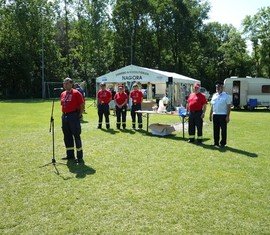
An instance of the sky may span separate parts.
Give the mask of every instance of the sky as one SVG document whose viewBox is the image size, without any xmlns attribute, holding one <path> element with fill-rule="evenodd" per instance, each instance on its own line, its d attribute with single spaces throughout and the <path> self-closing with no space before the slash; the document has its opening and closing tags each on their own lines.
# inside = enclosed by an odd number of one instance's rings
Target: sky
<svg viewBox="0 0 270 235">
<path fill-rule="evenodd" d="M 254 15 L 258 12 L 260 8 L 270 6 L 270 0 L 208 0 L 211 6 L 211 9 L 209 13 L 209 18 L 208 22 L 216 21 L 223 24 L 231 24 L 237 28 L 239 30 L 241 30 L 241 23 L 245 17 L 245 16 L 249 15 L 253 16 Z"/>
</svg>

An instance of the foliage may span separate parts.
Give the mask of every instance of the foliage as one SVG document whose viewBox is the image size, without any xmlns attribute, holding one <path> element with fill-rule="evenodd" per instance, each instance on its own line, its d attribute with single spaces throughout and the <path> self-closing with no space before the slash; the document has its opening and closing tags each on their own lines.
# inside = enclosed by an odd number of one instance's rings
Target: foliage
<svg viewBox="0 0 270 235">
<path fill-rule="evenodd" d="M 60 82 L 65 76 L 70 76 L 76 80 L 86 81 L 91 90 L 87 93 L 95 96 L 95 78 L 103 74 L 132 63 L 137 65 L 179 73 L 201 80 L 204 86 L 209 89 L 213 87 L 214 81 L 224 79 L 229 76 L 241 76 L 252 75 L 269 77 L 270 66 L 269 19 L 269 8 L 262 8 L 255 16 L 247 16 L 244 22 L 245 32 L 253 43 L 253 52 L 251 56 L 247 53 L 245 40 L 240 32 L 230 25 L 222 25 L 216 22 L 212 23 L 205 23 L 210 7 L 207 1 L 193 0 L 94 0 L 90 1 L 78 0 L 37 0 L 17 1 L 12 0 L 8 1 L 1 1 L 0 8 L 0 98 L 18 98 L 41 97 L 42 79 L 46 82 Z"/>
<path fill-rule="evenodd" d="M 254 61 L 256 76 L 261 76 L 270 77 L 270 21 L 270 7 L 264 7 L 258 11 L 258 13 L 253 16 L 246 16 L 243 23 L 244 27 L 244 31 L 253 44 Z"/>
</svg>

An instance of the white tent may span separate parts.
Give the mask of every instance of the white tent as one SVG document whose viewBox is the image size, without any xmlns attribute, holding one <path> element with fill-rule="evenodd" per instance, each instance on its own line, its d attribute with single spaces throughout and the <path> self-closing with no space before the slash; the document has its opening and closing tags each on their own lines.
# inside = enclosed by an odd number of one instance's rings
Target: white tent
<svg viewBox="0 0 270 235">
<path fill-rule="evenodd" d="M 129 89 L 132 85 L 135 82 L 143 84 L 147 84 L 148 92 L 151 88 L 152 84 L 155 84 L 156 90 L 156 94 L 163 95 L 166 91 L 166 84 L 170 79 L 173 85 L 170 87 L 175 87 L 168 90 L 173 90 L 170 96 L 175 98 L 173 100 L 174 105 L 176 101 L 178 104 L 179 102 L 184 103 L 180 100 L 183 100 L 184 93 L 189 92 L 191 87 L 197 82 L 200 83 L 200 81 L 192 78 L 175 73 L 169 72 L 132 65 L 127 66 L 119 69 L 101 76 L 96 79 L 96 84 L 97 88 L 101 82 L 112 84 L 116 84 L 120 83 L 122 84 L 126 84 Z M 182 91 L 184 87 L 185 91 Z M 148 94 L 148 100 L 150 98 Z"/>
<path fill-rule="evenodd" d="M 191 78 L 175 73 L 146 68 L 133 65 L 129 65 L 127 66 L 119 69 L 101 76 L 96 79 L 96 82 L 99 83 L 103 82 L 108 83 L 119 83 L 134 82 L 147 83 L 149 82 L 153 84 L 161 83 L 165 83 L 168 82 L 168 78 L 171 77 L 173 78 L 173 82 L 178 83 L 190 84 L 194 84 L 196 82 L 201 82 L 197 80 L 192 78 Z"/>
</svg>

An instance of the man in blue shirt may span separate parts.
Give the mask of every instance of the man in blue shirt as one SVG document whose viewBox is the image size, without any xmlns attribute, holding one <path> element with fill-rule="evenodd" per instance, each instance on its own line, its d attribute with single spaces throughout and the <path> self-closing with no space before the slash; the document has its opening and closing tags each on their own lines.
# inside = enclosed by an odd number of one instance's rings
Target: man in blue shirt
<svg viewBox="0 0 270 235">
<path fill-rule="evenodd" d="M 213 96 L 210 103 L 211 104 L 210 117 L 210 121 L 214 120 L 213 121 L 214 140 L 214 144 L 215 146 L 219 146 L 222 148 L 226 146 L 227 142 L 227 122 L 228 124 L 230 120 L 231 102 L 231 98 L 227 93 L 223 91 L 223 87 L 224 83 L 220 81 L 219 81 L 217 82 L 216 83 L 216 92 Z M 221 141 L 220 138 L 220 131 L 221 133 Z"/>
</svg>

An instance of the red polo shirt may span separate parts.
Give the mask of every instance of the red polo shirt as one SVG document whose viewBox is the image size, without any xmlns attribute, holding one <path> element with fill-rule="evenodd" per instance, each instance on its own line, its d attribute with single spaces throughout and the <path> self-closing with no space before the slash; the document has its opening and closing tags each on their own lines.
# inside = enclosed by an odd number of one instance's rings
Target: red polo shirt
<svg viewBox="0 0 270 235">
<path fill-rule="evenodd" d="M 188 101 L 187 99 L 189 110 L 189 111 L 193 112 L 194 111 L 200 111 L 204 108 L 203 107 L 207 102 L 205 95 L 201 93 L 191 93 L 189 96 Z"/>
<path fill-rule="evenodd" d="M 128 98 L 127 94 L 125 92 L 119 93 L 119 92 L 115 94 L 114 99 L 118 105 L 122 105 Z"/>
<path fill-rule="evenodd" d="M 143 100 L 143 93 L 139 90 L 133 90 L 132 92 L 131 90 L 130 97 L 131 98 L 133 103 L 136 104 L 141 104 Z"/>
<path fill-rule="evenodd" d="M 97 95 L 98 99 L 98 102 L 101 104 L 107 104 L 111 101 L 112 97 L 112 95 L 110 91 L 108 90 L 99 90 Z"/>
<path fill-rule="evenodd" d="M 84 102 L 84 99 L 81 93 L 75 89 L 71 89 L 70 91 L 66 91 L 62 92 L 60 97 L 62 108 L 62 112 L 68 113 L 70 112 L 79 111 L 81 106 Z"/>
</svg>

